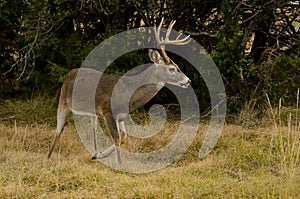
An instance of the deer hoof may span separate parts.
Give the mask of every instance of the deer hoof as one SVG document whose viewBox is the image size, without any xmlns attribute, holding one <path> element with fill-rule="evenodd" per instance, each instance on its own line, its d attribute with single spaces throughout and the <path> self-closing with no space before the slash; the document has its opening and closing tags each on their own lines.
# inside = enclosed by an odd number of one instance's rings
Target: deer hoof
<svg viewBox="0 0 300 199">
<path fill-rule="evenodd" d="M 102 153 L 95 153 L 95 154 L 92 158 L 92 160 L 99 159 L 103 158 L 104 157 Z"/>
</svg>

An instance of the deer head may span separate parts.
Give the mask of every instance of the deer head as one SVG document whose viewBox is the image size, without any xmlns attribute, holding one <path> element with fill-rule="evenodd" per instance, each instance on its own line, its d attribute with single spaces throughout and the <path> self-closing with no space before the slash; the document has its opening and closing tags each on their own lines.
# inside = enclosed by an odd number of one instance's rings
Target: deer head
<svg viewBox="0 0 300 199">
<path fill-rule="evenodd" d="M 182 39 L 180 39 L 182 33 L 179 34 L 175 40 L 170 40 L 169 37 L 172 29 L 176 21 L 172 21 L 169 26 L 167 30 L 165 39 L 161 38 L 160 40 L 160 33 L 164 19 L 162 19 L 158 28 L 154 27 L 154 31 L 156 40 L 156 45 L 159 50 L 154 50 L 150 49 L 149 51 L 149 55 L 150 59 L 154 62 L 156 68 L 157 68 L 156 72 L 159 77 L 160 83 L 158 84 L 164 85 L 164 83 L 167 83 L 185 88 L 189 86 L 191 82 L 189 78 L 183 73 L 174 61 L 169 58 L 165 50 L 165 46 L 166 44 L 173 45 L 185 45 L 189 43 L 191 41 L 190 36 L 188 36 Z"/>
</svg>

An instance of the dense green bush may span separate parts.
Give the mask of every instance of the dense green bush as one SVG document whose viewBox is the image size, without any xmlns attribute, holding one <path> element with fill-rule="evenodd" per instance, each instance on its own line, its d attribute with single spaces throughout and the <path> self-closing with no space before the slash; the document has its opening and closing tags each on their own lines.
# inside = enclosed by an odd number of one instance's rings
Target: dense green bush
<svg viewBox="0 0 300 199">
<path fill-rule="evenodd" d="M 173 29 L 189 34 L 204 47 L 210 53 L 221 73 L 226 89 L 228 108 L 229 113 L 239 113 L 246 103 L 251 100 L 264 101 L 264 94 L 268 93 L 271 99 L 277 102 L 280 97 L 287 104 L 293 104 L 296 90 L 299 86 L 299 12 L 298 5 L 292 1 L 239 1 L 235 0 L 209 1 L 165 1 L 143 0 L 99 1 L 93 0 L 84 2 L 71 0 L 40 1 L 36 0 L 29 1 L 11 1 L 3 0 L 0 4 L 0 65 L 1 75 L 0 90 L 1 98 L 20 97 L 30 98 L 41 95 L 56 95 L 67 73 L 73 68 L 79 67 L 89 52 L 101 42 L 117 33 L 142 26 L 154 26 L 164 16 L 166 25 L 173 19 L 178 20 Z M 149 62 L 146 49 L 126 54 L 111 64 L 107 72 L 122 75 L 132 67 Z M 181 58 L 172 57 L 177 64 L 187 66 L 183 70 L 193 81 L 194 87 L 201 107 L 210 107 L 210 99 L 202 77 Z M 170 95 L 165 88 L 158 97 L 164 103 L 169 103 Z M 246 53 L 248 42 L 252 43 L 250 52 Z M 113 49 L 107 49 L 107 54 Z"/>
<path fill-rule="evenodd" d="M 251 89 L 251 97 L 253 98 L 260 99 L 265 97 L 265 94 L 268 94 L 273 103 L 277 103 L 280 98 L 285 105 L 294 105 L 296 102 L 296 96 L 297 90 L 300 86 L 300 53 L 299 49 L 297 53 L 296 51 L 293 55 L 288 55 L 284 53 L 281 53 L 275 56 L 269 54 L 267 58 L 260 64 L 251 64 L 245 74 L 248 88 Z"/>
</svg>

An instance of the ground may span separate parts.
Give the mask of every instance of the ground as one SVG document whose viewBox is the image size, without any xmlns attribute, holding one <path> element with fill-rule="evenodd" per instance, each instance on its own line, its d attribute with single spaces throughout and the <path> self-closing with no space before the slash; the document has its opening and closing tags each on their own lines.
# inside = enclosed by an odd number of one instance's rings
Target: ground
<svg viewBox="0 0 300 199">
<path fill-rule="evenodd" d="M 68 124 L 64 131 L 51 159 L 47 159 L 47 154 L 55 131 L 53 126 L 46 124 L 32 125 L 16 124 L 0 124 L 0 198 L 300 198 L 299 128 L 292 125 L 272 125 L 261 127 L 249 127 L 240 125 L 226 124 L 217 145 L 212 153 L 203 160 L 198 159 L 198 152 L 203 137 L 202 133 L 207 127 L 207 123 L 200 124 L 199 132 L 194 142 L 180 159 L 171 165 L 160 170 L 144 174 L 132 174 L 113 170 L 103 165 L 98 161 L 91 161 L 91 155 L 83 146 L 72 123 Z M 166 130 L 176 123 L 169 123 L 164 130 Z M 154 142 L 142 143 L 147 146 Z M 127 145 L 134 144 L 130 141 Z"/>
</svg>

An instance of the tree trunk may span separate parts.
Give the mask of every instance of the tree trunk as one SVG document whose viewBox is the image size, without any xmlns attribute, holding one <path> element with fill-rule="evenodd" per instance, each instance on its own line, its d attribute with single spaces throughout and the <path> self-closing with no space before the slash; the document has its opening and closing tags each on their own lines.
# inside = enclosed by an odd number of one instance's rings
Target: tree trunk
<svg viewBox="0 0 300 199">
<path fill-rule="evenodd" d="M 256 29 L 254 31 L 255 35 L 253 43 L 249 56 L 254 59 L 253 60 L 254 63 L 259 63 L 263 60 L 261 60 L 263 53 L 268 46 L 268 43 L 270 38 L 268 37 L 271 24 L 272 23 L 274 18 L 273 13 L 265 14 L 262 12 L 263 14 L 259 16 L 258 15 L 257 25 Z"/>
</svg>

